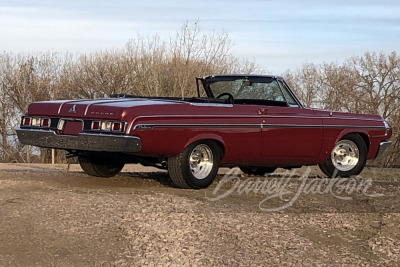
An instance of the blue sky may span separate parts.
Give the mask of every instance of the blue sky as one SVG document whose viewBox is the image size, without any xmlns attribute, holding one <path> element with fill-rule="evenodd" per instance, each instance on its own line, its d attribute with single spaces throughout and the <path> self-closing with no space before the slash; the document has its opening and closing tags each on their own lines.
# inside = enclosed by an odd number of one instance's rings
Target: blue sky
<svg viewBox="0 0 400 267">
<path fill-rule="evenodd" d="M 273 74 L 280 74 L 287 69 L 293 70 L 307 62 L 319 63 L 334 61 L 340 63 L 351 56 L 361 56 L 367 51 L 387 52 L 395 51 L 399 52 L 400 42 L 400 0 L 337 0 L 333 1 L 313 0 L 286 1 L 282 0 L 256 0 L 240 1 L 236 0 L 226 1 L 221 0 L 183 1 L 173 0 L 163 1 L 149 0 L 133 1 L 115 0 L 111 1 L 99 0 L 73 0 L 65 1 L 43 0 L 30 1 L 12 0 L 0 0 L 0 51 L 21 52 L 45 52 L 50 51 L 88 53 L 103 49 L 113 49 L 122 48 L 130 39 L 135 38 L 138 34 L 151 36 L 157 33 L 163 38 L 173 37 L 185 21 L 193 22 L 198 19 L 203 33 L 214 30 L 227 31 L 234 44 L 233 51 L 234 55 L 252 60 Z"/>
</svg>

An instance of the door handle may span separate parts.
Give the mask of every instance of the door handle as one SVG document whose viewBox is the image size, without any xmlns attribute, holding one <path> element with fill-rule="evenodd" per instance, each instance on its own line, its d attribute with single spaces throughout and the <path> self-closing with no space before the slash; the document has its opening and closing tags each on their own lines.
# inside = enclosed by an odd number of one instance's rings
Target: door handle
<svg viewBox="0 0 400 267">
<path fill-rule="evenodd" d="M 263 108 L 259 108 L 261 109 L 258 109 L 257 113 L 260 115 L 262 115 L 267 114 L 268 110 L 269 109 Z"/>
</svg>

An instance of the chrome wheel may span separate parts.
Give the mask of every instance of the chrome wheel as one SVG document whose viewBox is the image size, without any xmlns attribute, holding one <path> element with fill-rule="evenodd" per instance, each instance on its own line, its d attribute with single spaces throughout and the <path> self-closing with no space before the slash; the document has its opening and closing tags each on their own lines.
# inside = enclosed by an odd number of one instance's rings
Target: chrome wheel
<svg viewBox="0 0 400 267">
<path fill-rule="evenodd" d="M 208 187 L 214 180 L 218 171 L 220 158 L 224 154 L 216 142 L 209 140 L 202 140 L 193 143 L 186 147 L 182 152 L 175 156 L 168 158 L 168 171 L 174 185 L 181 188 L 186 188 L 199 189 Z"/>
<path fill-rule="evenodd" d="M 358 147 L 353 141 L 349 140 L 340 140 L 335 146 L 331 153 L 331 157 L 332 163 L 337 170 L 342 171 L 348 171 L 352 169 L 356 166 L 359 161 L 360 155 Z"/>
<path fill-rule="evenodd" d="M 193 176 L 197 179 L 203 179 L 207 177 L 211 172 L 213 168 L 213 153 L 210 147 L 204 144 L 200 144 L 195 147 L 194 147 L 189 156 L 189 162 L 190 170 Z"/>
</svg>

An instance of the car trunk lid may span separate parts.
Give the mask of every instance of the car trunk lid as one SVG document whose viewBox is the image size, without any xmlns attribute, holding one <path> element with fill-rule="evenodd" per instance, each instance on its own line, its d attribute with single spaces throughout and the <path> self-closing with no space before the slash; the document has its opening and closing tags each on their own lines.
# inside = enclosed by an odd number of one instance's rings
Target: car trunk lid
<svg viewBox="0 0 400 267">
<path fill-rule="evenodd" d="M 180 101 L 164 101 L 160 99 L 153 99 L 139 98 L 135 99 L 133 98 L 125 99 L 121 98 L 115 99 L 109 99 L 81 100 L 65 100 L 49 101 L 35 102 L 29 105 L 28 110 L 28 114 L 32 116 L 46 116 L 51 117 L 74 118 L 102 119 L 117 120 L 122 120 L 125 111 L 130 108 L 142 106 L 155 105 L 162 105 L 174 103 L 184 103 Z"/>
</svg>

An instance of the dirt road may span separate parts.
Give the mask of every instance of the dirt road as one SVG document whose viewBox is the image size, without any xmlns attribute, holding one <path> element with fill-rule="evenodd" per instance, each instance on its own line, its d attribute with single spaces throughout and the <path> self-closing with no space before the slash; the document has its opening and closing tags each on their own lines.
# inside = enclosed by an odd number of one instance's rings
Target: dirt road
<svg viewBox="0 0 400 267">
<path fill-rule="evenodd" d="M 0 266 L 135 266 L 140 265 L 181 266 L 217 266 L 326 265 L 395 266 L 400 264 L 400 170 L 385 170 L 369 168 L 356 179 L 344 181 L 338 179 L 330 184 L 314 167 L 310 173 L 304 168 L 292 174 L 279 169 L 277 174 L 264 178 L 249 177 L 223 170 L 211 187 L 204 190 L 184 190 L 171 187 L 166 172 L 130 165 L 117 177 L 106 179 L 96 178 L 85 175 L 77 166 L 0 164 Z"/>
</svg>

